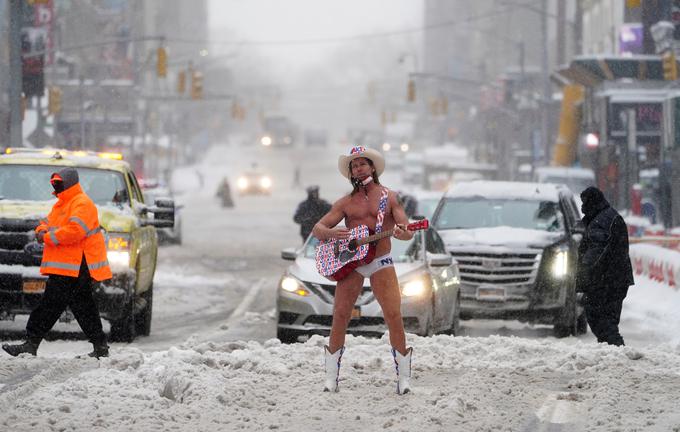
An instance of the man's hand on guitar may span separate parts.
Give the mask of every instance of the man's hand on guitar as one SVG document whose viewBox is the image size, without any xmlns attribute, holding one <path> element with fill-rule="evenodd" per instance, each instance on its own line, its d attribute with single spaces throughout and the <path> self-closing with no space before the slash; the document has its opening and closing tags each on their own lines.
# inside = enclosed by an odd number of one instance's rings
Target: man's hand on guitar
<svg viewBox="0 0 680 432">
<path fill-rule="evenodd" d="M 331 229 L 331 234 L 330 238 L 333 238 L 341 240 L 350 238 L 350 230 L 345 227 L 334 227 L 336 228 Z"/>
<path fill-rule="evenodd" d="M 405 226 L 400 224 L 396 224 L 394 228 L 394 232 L 393 233 L 394 237 L 400 240 L 410 240 L 412 237 L 413 239 L 414 231 L 410 231 L 405 229 L 404 230 Z"/>
</svg>

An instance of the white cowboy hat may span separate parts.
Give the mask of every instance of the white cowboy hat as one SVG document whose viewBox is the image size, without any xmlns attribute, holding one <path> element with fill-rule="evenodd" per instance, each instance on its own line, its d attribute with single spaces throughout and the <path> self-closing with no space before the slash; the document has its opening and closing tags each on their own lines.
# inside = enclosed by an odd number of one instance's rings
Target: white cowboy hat
<svg viewBox="0 0 680 432">
<path fill-rule="evenodd" d="M 350 177 L 350 172 L 349 165 L 352 160 L 359 158 L 365 158 L 371 160 L 378 176 L 380 176 L 384 170 L 385 166 L 385 161 L 382 155 L 377 151 L 373 149 L 361 146 L 356 146 L 351 148 L 348 155 L 340 155 L 338 159 L 338 169 L 342 175 L 349 179 Z"/>
</svg>

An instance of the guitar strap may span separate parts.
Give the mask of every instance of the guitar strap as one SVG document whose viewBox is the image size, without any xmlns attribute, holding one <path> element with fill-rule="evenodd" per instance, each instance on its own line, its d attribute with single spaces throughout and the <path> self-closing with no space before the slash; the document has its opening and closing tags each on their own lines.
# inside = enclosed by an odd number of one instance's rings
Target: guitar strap
<svg viewBox="0 0 680 432">
<path fill-rule="evenodd" d="M 384 219 L 384 215 L 387 207 L 388 190 L 386 187 L 382 187 L 380 199 L 379 204 L 377 219 L 375 230 L 376 234 L 377 233 L 381 232 Z"/>
</svg>

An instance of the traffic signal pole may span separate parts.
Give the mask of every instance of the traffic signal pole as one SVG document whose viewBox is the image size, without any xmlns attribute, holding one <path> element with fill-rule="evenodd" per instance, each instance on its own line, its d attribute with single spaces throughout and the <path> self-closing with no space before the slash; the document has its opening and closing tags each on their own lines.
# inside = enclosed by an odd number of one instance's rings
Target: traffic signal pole
<svg viewBox="0 0 680 432">
<path fill-rule="evenodd" d="M 9 81 L 10 133 L 10 146 L 19 147 L 23 146 L 22 119 L 22 62 L 21 41 L 22 11 L 22 5 L 24 0 L 10 0 L 10 19 L 9 30 L 10 34 L 9 39 L 10 58 Z"/>
</svg>

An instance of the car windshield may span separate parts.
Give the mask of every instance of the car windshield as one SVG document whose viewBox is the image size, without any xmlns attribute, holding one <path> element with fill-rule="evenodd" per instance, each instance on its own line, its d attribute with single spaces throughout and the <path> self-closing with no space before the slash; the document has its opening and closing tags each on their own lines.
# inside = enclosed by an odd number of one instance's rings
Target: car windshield
<svg viewBox="0 0 680 432">
<path fill-rule="evenodd" d="M 64 167 L 35 165 L 0 165 L 0 198 L 10 200 L 33 201 L 45 201 L 54 199 L 52 186 L 49 181 L 52 174 Z M 81 186 L 85 192 L 96 204 L 101 205 L 129 203 L 125 181 L 123 175 L 116 171 L 91 168 L 77 168 Z"/>
<path fill-rule="evenodd" d="M 446 200 L 443 206 L 436 216 L 434 224 L 437 229 L 458 229 L 487 228 L 503 226 L 548 231 L 561 231 L 564 226 L 564 218 L 557 202 L 532 200 L 488 199 L 477 197 L 471 198 L 450 198 Z"/>
<path fill-rule="evenodd" d="M 408 241 L 404 241 L 393 239 L 392 242 L 391 254 L 393 258 L 394 262 L 406 263 L 415 261 L 418 250 L 418 246 L 420 243 L 420 232 L 414 238 Z M 319 242 L 315 237 L 311 236 L 305 244 L 302 251 L 302 256 L 306 258 L 315 259 L 315 249 Z"/>
<path fill-rule="evenodd" d="M 418 207 L 417 214 L 423 216 L 428 219 L 431 219 L 441 198 L 426 198 L 418 200 Z"/>
</svg>

